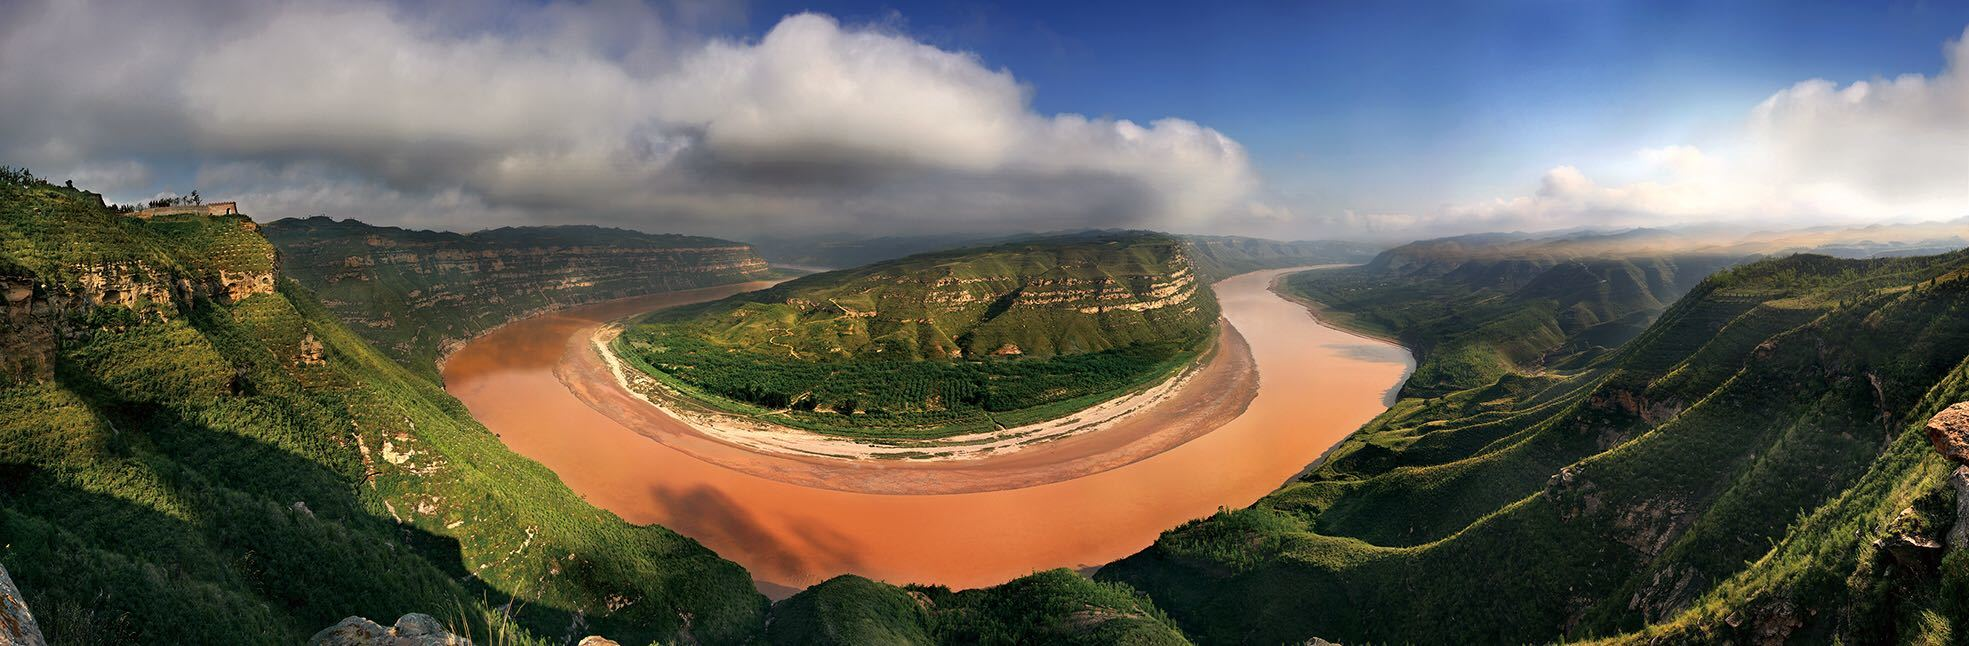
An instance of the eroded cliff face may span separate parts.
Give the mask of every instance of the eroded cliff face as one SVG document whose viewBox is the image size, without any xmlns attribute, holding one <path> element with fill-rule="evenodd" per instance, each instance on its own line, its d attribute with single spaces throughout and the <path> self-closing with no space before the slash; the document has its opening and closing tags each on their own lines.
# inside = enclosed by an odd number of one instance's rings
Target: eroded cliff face
<svg viewBox="0 0 1969 646">
<path fill-rule="evenodd" d="M 257 262 L 236 263 L 239 268 L 166 266 L 142 259 L 101 259 L 58 263 L 50 269 L 37 272 L 18 265 L 9 266 L 0 257 L 0 380 L 13 381 L 51 378 L 58 344 L 94 329 L 168 320 L 181 316 L 202 299 L 224 305 L 240 302 L 255 294 L 273 293 L 276 281 L 271 269 L 274 257 L 272 246 L 260 241 Z M 256 249 L 234 250 L 252 256 Z"/>
<path fill-rule="evenodd" d="M 1012 273 L 981 277 L 961 278 L 947 275 L 930 279 L 920 276 L 897 275 L 896 282 L 916 282 L 925 287 L 923 301 L 927 308 L 942 312 L 957 312 L 982 304 L 1000 303 L 1009 308 L 1069 309 L 1085 314 L 1097 314 L 1121 310 L 1140 312 L 1187 304 L 1196 294 L 1197 281 L 1188 259 L 1177 251 L 1167 262 L 1162 273 L 1081 277 L 1048 275 L 1028 276 Z M 857 311 L 835 304 L 850 316 L 871 317 L 879 315 L 879 311 Z M 797 298 L 788 298 L 788 304 L 808 304 Z"/>
<path fill-rule="evenodd" d="M 1042 358 L 1115 349 L 1135 344 L 1198 339 L 1212 329 L 1219 312 L 1182 239 L 1148 232 L 1104 232 L 1036 239 L 1007 244 L 926 254 L 803 278 L 763 292 L 734 298 L 731 305 L 706 314 L 698 336 L 716 345 L 732 348 L 783 347 L 796 356 L 850 357 L 873 354 L 904 359 L 969 358 L 1016 355 Z"/>
<path fill-rule="evenodd" d="M 317 219 L 283 220 L 268 224 L 265 233 L 280 248 L 282 269 L 320 295 L 323 303 L 372 342 L 414 369 L 431 375 L 435 361 L 473 337 L 506 322 L 560 308 L 618 298 L 742 282 L 765 277 L 769 267 L 748 245 L 709 238 L 651 234 L 593 227 L 541 227 L 487 231 L 467 235 L 377 227 L 350 220 Z"/>
</svg>

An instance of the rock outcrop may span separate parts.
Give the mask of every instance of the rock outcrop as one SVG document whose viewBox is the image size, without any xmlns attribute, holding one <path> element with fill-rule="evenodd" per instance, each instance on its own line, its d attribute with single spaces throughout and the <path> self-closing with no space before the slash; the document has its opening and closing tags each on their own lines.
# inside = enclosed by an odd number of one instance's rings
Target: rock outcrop
<svg viewBox="0 0 1969 646">
<path fill-rule="evenodd" d="M 1955 404 L 1945 409 L 1930 419 L 1926 426 L 1927 437 L 1935 450 L 1958 464 L 1969 464 L 1969 402 Z"/>
<path fill-rule="evenodd" d="M 419 613 L 412 613 L 401 616 L 393 626 L 386 628 L 364 617 L 352 616 L 315 634 L 309 641 L 310 646 L 471 646 L 471 640 L 451 632 L 432 616 Z"/>
<path fill-rule="evenodd" d="M 468 638 L 453 632 L 432 616 L 420 613 L 402 615 L 392 626 L 385 627 L 364 617 L 350 616 L 316 634 L 308 640 L 309 646 L 470 646 L 474 643 Z M 577 641 L 577 646 L 619 646 L 618 642 L 599 636 L 587 636 Z M 6 642 L 0 642 L 0 646 L 6 646 Z"/>
<path fill-rule="evenodd" d="M 185 235 L 215 252 L 195 263 L 172 263 L 150 255 L 148 250 L 127 248 L 108 253 L 66 255 L 45 253 L 17 258 L 0 257 L 0 383 L 50 379 L 57 344 L 96 329 L 179 318 L 202 301 L 228 305 L 275 290 L 274 249 L 258 235 L 221 223 L 202 236 Z M 249 223 L 242 215 L 232 219 Z"/>
<path fill-rule="evenodd" d="M 1181 239 L 1147 232 L 1104 232 L 1039 238 L 1014 243 L 926 254 L 802 278 L 771 289 L 730 299 L 727 306 L 712 308 L 701 319 L 717 329 L 711 343 L 732 347 L 782 346 L 797 356 L 851 357 L 877 353 L 905 359 L 1007 356 L 1039 358 L 1085 353 L 1208 333 L 1218 317 L 1213 294 L 1200 279 Z"/>
<path fill-rule="evenodd" d="M 21 593 L 4 567 L 0 567 L 0 646 L 45 646 L 46 642 L 33 615 L 29 610 Z"/>
<path fill-rule="evenodd" d="M 1926 426 L 1926 434 L 1933 448 L 1957 465 L 1949 480 L 1955 493 L 1957 506 L 1956 519 L 1945 540 L 1946 549 L 1952 551 L 1969 546 L 1969 402 L 1961 402 L 1948 407 L 1930 419 Z"/>
</svg>

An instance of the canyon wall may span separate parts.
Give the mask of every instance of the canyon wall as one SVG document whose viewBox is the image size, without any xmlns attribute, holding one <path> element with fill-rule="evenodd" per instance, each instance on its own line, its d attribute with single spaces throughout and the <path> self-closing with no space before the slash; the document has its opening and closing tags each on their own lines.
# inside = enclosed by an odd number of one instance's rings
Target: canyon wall
<svg viewBox="0 0 1969 646">
<path fill-rule="evenodd" d="M 767 276 L 768 266 L 748 245 L 710 238 L 656 234 L 583 226 L 506 228 L 465 234 L 411 230 L 317 217 L 276 221 L 265 226 L 265 234 L 280 249 L 282 270 L 318 294 L 322 303 L 373 344 L 419 373 L 436 376 L 435 363 L 463 342 L 500 324 L 546 311 L 610 299 L 749 281 Z"/>
<path fill-rule="evenodd" d="M 727 307 L 707 309 L 689 325 L 715 345 L 742 349 L 778 344 L 804 356 L 848 357 L 875 353 L 903 359 L 978 357 L 1009 354 L 1043 357 L 1110 350 L 1138 343 L 1199 339 L 1211 332 L 1218 314 L 1214 298 L 1191 261 L 1188 247 L 1174 236 L 1145 232 L 1092 232 L 920 255 L 801 278 L 768 290 L 733 298 Z"/>
</svg>

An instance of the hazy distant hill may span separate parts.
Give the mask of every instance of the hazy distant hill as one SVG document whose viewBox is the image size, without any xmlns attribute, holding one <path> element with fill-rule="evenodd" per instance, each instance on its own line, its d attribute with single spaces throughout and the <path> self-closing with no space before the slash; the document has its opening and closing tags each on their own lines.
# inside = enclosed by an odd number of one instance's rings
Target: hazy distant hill
<svg viewBox="0 0 1969 646">
<path fill-rule="evenodd" d="M 1969 395 L 1969 251 L 1939 256 L 1867 261 L 1796 255 L 1727 269 L 1698 284 L 1636 337 L 1613 352 L 1537 374 L 1521 368 L 1463 389 L 1405 399 L 1340 446 L 1312 473 L 1254 505 L 1168 531 L 1151 549 L 1101 570 L 1098 578 L 1128 583 L 1150 594 L 1196 640 L 1213 643 L 1282 643 L 1317 636 L 1342 642 L 1547 642 L 1609 636 L 1636 643 L 1942 643 L 1969 612 L 1969 551 L 1942 556 L 1940 540 L 1958 522 L 1948 463 L 1928 447 L 1921 426 L 1936 411 Z M 1663 265 L 1602 264 L 1522 259 L 1508 270 L 1489 262 L 1476 272 L 1434 264 L 1434 274 L 1517 288 L 1450 306 L 1472 326 L 1451 328 L 1438 316 L 1397 317 L 1380 308 L 1393 297 L 1329 307 L 1370 317 L 1404 338 L 1452 339 L 1464 346 L 1512 347 L 1550 323 L 1496 326 L 1529 301 L 1522 295 L 1570 266 L 1575 285 L 1621 277 L 1600 294 L 1662 276 Z M 1392 277 L 1381 287 L 1365 276 L 1350 284 L 1308 280 L 1315 288 L 1395 295 L 1417 283 Z M 1604 305 L 1589 297 L 1536 316 Z M 1484 300 L 1515 304 L 1492 310 Z"/>
<path fill-rule="evenodd" d="M 916 254 L 1068 234 L 1065 233 L 995 235 L 965 234 L 939 234 L 861 238 L 840 235 L 793 238 L 762 238 L 754 241 L 762 256 L 776 263 L 827 268 L 850 268 Z M 1378 245 L 1339 241 L 1284 241 L 1234 236 L 1179 235 L 1190 247 L 1190 258 L 1207 281 L 1212 283 L 1235 274 L 1263 269 L 1305 265 L 1358 263 L 1367 261 L 1384 247 Z"/>
<path fill-rule="evenodd" d="M 1340 241 L 1281 241 L 1250 237 L 1186 235 L 1181 236 L 1190 247 L 1190 254 L 1200 273 L 1211 283 L 1238 274 L 1253 271 L 1298 266 L 1363 263 L 1373 258 L 1383 248 L 1378 245 Z"/>
<path fill-rule="evenodd" d="M 1506 373 L 1577 367 L 1636 336 L 1657 315 L 1707 276 L 1728 267 L 1762 258 L 1806 252 L 1862 258 L 1931 254 L 1969 246 L 1969 220 L 1937 223 L 1734 233 L 1697 230 L 1641 229 L 1611 232 L 1585 231 L 1556 234 L 1490 233 L 1418 241 L 1389 249 L 1359 268 L 1299 274 L 1288 279 L 1290 292 L 1316 303 L 1329 320 L 1374 334 L 1396 338 L 1418 352 L 1419 366 L 1403 390 L 1409 395 L 1432 395 L 1485 385 Z"/>
<path fill-rule="evenodd" d="M 1003 242 L 1030 237 L 1034 234 L 996 234 L 951 233 L 866 237 L 844 234 L 801 236 L 751 236 L 748 240 L 767 261 L 777 264 L 830 269 L 845 269 L 922 253 Z"/>
<path fill-rule="evenodd" d="M 1208 344 L 1219 313 L 1212 293 L 1197 276 L 1183 240 L 1150 232 L 1095 232 L 918 255 L 857 268 L 813 275 L 718 302 L 656 313 L 624 336 L 624 343 L 653 370 L 707 396 L 774 409 L 791 407 L 789 421 L 825 431 L 888 428 L 946 434 L 961 426 L 1017 425 L 1014 419 L 1045 414 L 1039 406 L 1061 405 L 1131 387 L 1174 368 Z"/>
<path fill-rule="evenodd" d="M 552 309 L 610 299 L 755 280 L 768 275 L 766 263 L 745 244 L 716 239 L 581 226 L 503 228 L 463 234 L 373 226 L 356 221 L 315 218 L 279 220 L 265 225 L 266 236 L 279 248 L 283 270 L 317 294 L 329 309 L 372 343 L 416 371 L 435 377 L 434 360 L 456 345 L 502 323 Z"/>
<path fill-rule="evenodd" d="M 1403 389 L 1407 395 L 1430 395 L 1484 385 L 1510 372 L 1574 366 L 1636 336 L 1664 309 L 1710 274 L 1754 257 L 1711 251 L 1665 251 L 1652 256 L 1633 233 L 1616 236 L 1527 240 L 1511 235 L 1468 236 L 1419 242 L 1390 249 L 1361 267 L 1302 273 L 1288 277 L 1287 290 L 1315 302 L 1328 320 L 1374 334 L 1396 338 L 1418 352 L 1418 368 Z"/>
</svg>

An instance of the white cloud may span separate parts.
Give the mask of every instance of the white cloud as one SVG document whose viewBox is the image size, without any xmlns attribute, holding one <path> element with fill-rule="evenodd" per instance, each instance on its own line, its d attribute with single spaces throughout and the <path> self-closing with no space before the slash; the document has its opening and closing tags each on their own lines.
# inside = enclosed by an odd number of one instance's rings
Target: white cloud
<svg viewBox="0 0 1969 646">
<path fill-rule="evenodd" d="M 1969 45 L 1969 30 L 1962 39 L 1945 45 L 1945 68 L 1933 77 L 1913 74 L 1840 85 L 1821 79 L 1806 80 L 1776 93 L 1750 109 L 1739 126 L 1702 149 L 1685 144 L 1638 150 L 1639 176 L 1611 182 L 1599 181 L 1571 164 L 1548 169 L 1532 194 L 1450 206 L 1422 215 L 1386 216 L 1359 229 L 1368 232 L 1391 225 L 1411 226 L 1419 236 L 1497 230 L 1535 230 L 1588 226 L 1617 227 L 1731 223 L 1758 226 L 1790 226 L 1955 219 L 1969 215 Z M 1357 218 L 1350 214 L 1327 220 L 1344 227 Z"/>
<path fill-rule="evenodd" d="M 848 27 L 820 14 L 789 15 L 757 41 L 702 40 L 675 22 L 695 12 L 628 2 L 512 4 L 441 15 L 370 1 L 299 0 L 267 4 L 228 0 L 179 7 L 122 0 L 47 0 L 0 7 L 0 60 L 46 62 L 0 67 L 0 113 L 13 115 L 0 129 L 0 157 L 42 167 L 202 167 L 205 192 L 265 200 L 247 207 L 263 217 L 327 212 L 383 221 L 421 221 L 470 228 L 482 220 L 585 220 L 667 229 L 731 231 L 760 226 L 816 229 L 849 226 L 915 229 L 1170 225 L 1203 222 L 1236 209 L 1256 182 L 1242 147 L 1214 130 L 1175 118 L 1149 123 L 1036 113 L 1017 78 L 966 53 L 943 50 L 879 28 Z M 334 191 L 372 191 L 376 199 L 342 197 Z M 368 209 L 335 213 L 358 200 Z"/>
</svg>

